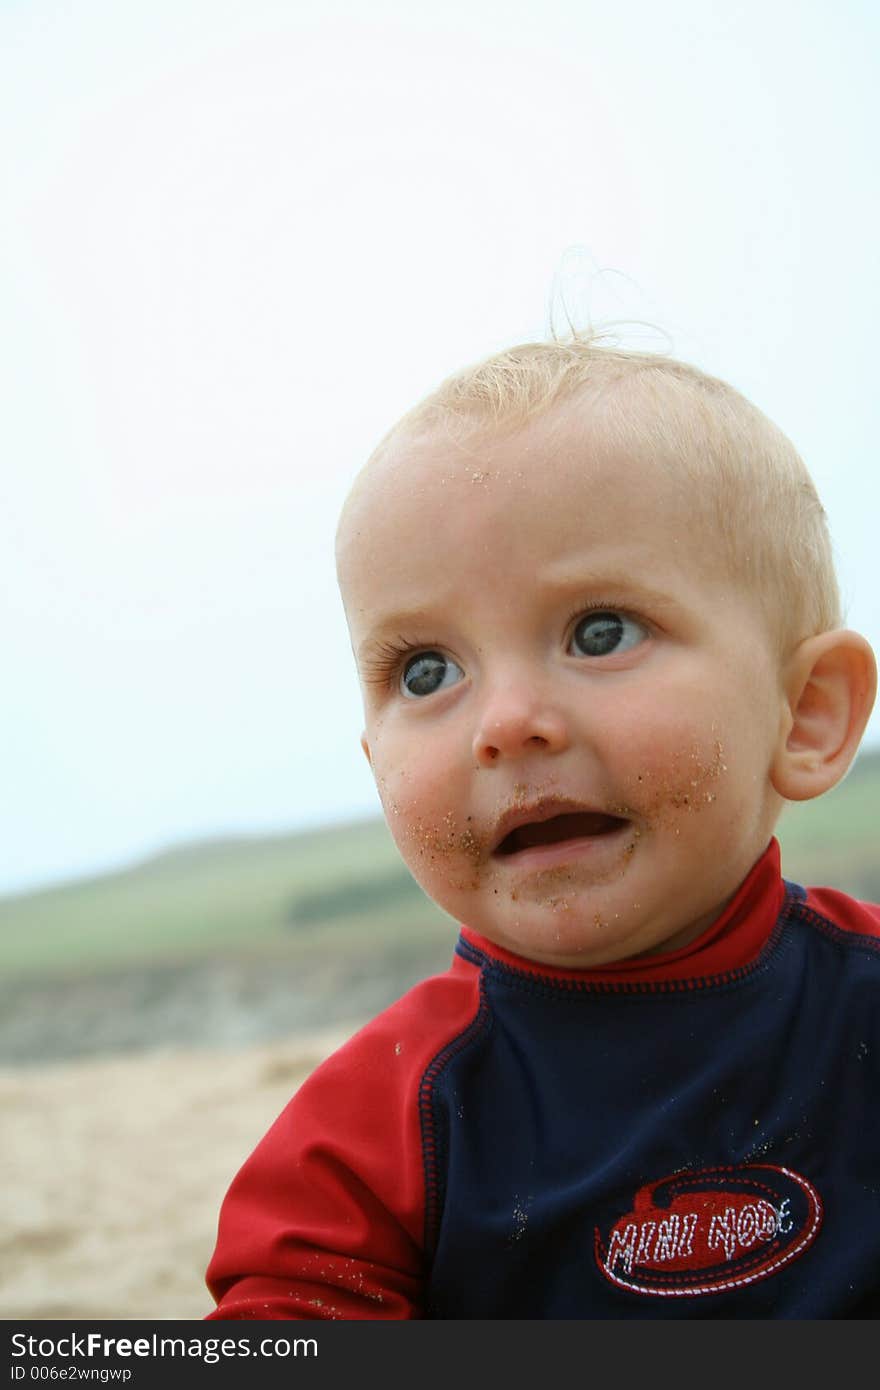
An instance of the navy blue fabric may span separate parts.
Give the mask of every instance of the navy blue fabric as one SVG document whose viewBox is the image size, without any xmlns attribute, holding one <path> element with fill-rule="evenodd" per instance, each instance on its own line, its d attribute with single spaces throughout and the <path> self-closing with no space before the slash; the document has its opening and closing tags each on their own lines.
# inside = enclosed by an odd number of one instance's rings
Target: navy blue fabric
<svg viewBox="0 0 880 1390">
<path fill-rule="evenodd" d="M 465 1040 L 435 1069 L 427 1099 L 438 1143 L 433 1183 L 437 1196 L 427 1316 L 438 1318 L 868 1318 L 880 1312 L 880 943 L 836 929 L 804 906 L 802 890 L 789 889 L 780 922 L 756 964 L 730 979 L 705 980 L 692 989 L 581 987 L 536 977 L 483 956 L 462 939 L 458 951 L 481 966 L 485 1009 Z M 630 1208 L 637 1189 L 677 1172 L 760 1163 L 795 1170 L 817 1190 L 824 1210 L 821 1228 L 809 1247 L 774 1272 L 741 1287 L 671 1298 L 619 1289 L 604 1276 L 594 1249 L 596 1228 L 607 1232 Z"/>
</svg>

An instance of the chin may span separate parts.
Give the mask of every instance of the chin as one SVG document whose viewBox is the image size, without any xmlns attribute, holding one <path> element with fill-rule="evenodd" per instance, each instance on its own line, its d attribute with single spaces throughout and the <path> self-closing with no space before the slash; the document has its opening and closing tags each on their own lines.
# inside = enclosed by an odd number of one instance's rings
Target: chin
<svg viewBox="0 0 880 1390">
<path fill-rule="evenodd" d="M 530 929 L 524 922 L 508 929 L 494 929 L 490 926 L 481 933 L 499 946 L 530 961 L 565 969 L 590 969 L 617 962 L 651 951 L 664 949 L 664 943 L 654 946 L 647 944 L 634 927 L 607 920 L 594 908 L 576 918 L 570 909 Z"/>
</svg>

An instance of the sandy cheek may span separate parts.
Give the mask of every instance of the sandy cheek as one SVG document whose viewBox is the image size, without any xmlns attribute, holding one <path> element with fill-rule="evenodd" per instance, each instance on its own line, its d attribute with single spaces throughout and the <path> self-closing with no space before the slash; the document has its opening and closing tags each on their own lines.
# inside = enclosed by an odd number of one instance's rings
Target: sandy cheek
<svg viewBox="0 0 880 1390">
<path fill-rule="evenodd" d="M 466 812 L 458 812 L 449 806 L 447 785 L 427 786 L 401 770 L 390 776 L 378 774 L 376 780 L 386 819 L 398 849 L 416 879 L 433 895 L 444 887 L 456 891 L 476 890 L 482 883 L 482 870 L 489 849 L 474 827 L 474 818 Z"/>
<path fill-rule="evenodd" d="M 664 830 L 679 835 L 694 817 L 713 810 L 718 805 L 729 771 L 724 747 L 719 737 L 713 736 L 709 741 L 697 743 L 690 741 L 658 758 L 656 749 L 647 750 L 644 758 L 636 759 L 622 786 L 626 799 L 618 808 L 609 808 L 636 821 L 643 832 L 649 834 Z"/>
</svg>

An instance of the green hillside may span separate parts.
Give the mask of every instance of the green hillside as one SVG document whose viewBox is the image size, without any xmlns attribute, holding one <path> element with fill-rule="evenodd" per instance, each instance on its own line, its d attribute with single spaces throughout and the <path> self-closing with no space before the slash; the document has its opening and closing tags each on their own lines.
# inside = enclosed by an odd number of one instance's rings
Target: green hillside
<svg viewBox="0 0 880 1390">
<path fill-rule="evenodd" d="M 128 965 L 189 960 L 209 955 L 308 950 L 332 937 L 336 947 L 368 917 L 373 940 L 383 944 L 418 921 L 449 921 L 422 894 L 403 865 L 384 822 L 379 820 L 284 836 L 219 840 L 172 850 L 119 872 L 0 901 L 0 967 L 5 976 L 64 972 L 71 975 Z"/>
</svg>

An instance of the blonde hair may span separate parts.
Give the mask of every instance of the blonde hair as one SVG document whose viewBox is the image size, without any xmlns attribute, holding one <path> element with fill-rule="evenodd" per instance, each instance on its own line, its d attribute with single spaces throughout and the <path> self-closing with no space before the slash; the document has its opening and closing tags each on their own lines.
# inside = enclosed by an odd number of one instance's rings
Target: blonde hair
<svg viewBox="0 0 880 1390">
<path fill-rule="evenodd" d="M 826 515 L 806 466 L 784 433 L 732 386 L 672 357 L 601 346 L 596 335 L 569 340 L 520 344 L 452 375 L 397 422 L 370 457 L 376 460 L 397 437 L 444 430 L 455 438 L 480 427 L 515 428 L 575 396 L 591 409 L 590 421 L 613 447 L 642 453 L 683 480 L 698 523 L 711 527 L 719 537 L 719 551 L 735 581 L 752 587 L 783 655 L 802 639 L 842 625 L 841 606 Z"/>
</svg>

